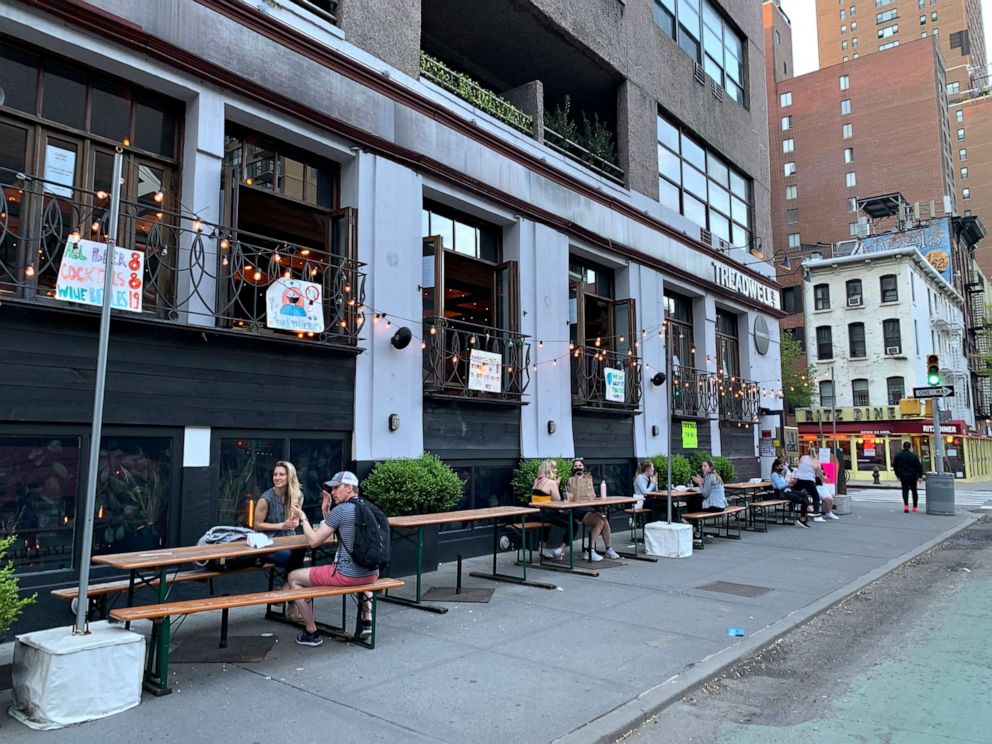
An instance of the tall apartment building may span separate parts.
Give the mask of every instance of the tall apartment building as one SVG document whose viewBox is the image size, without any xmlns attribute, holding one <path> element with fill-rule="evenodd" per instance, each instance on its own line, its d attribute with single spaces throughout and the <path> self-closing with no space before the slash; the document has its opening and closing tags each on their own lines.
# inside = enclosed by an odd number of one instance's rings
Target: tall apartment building
<svg viewBox="0 0 992 744">
<path fill-rule="evenodd" d="M 752 0 L 522 0 L 482 4 L 447 0 L 160 0 L 10 0 L 0 5 L 0 182 L 4 183 L 0 241 L 0 462 L 18 462 L 0 476 L 0 530 L 26 535 L 13 557 L 24 588 L 72 582 L 87 450 L 99 445 L 101 474 L 95 552 L 195 542 L 207 527 L 243 519 L 248 501 L 268 486 L 275 460 L 296 462 L 311 512 L 327 475 L 348 466 L 363 475 L 379 460 L 435 452 L 466 482 L 462 508 L 514 502 L 510 476 L 521 458 L 582 455 L 613 493 L 629 493 L 635 459 L 682 448 L 682 422 L 696 425 L 698 448 L 734 459 L 743 478 L 766 473 L 771 459 L 759 456 L 759 434 L 780 426 L 778 327 L 781 302 L 773 270 L 757 248 L 772 241 L 761 10 Z M 103 442 L 89 442 L 97 322 L 80 289 L 59 284 L 65 260 L 84 260 L 105 238 L 115 148 L 124 152 L 124 204 L 119 243 L 134 252 L 132 307 L 113 322 Z M 461 526 L 444 530 L 428 557 L 487 550 L 490 537 Z M 666 369 L 665 328 L 679 368 L 666 371 L 683 393 L 671 411 L 656 374 Z M 43 600 L 27 623 L 55 617 Z M 154 501 L 134 500 L 154 485 Z"/>
<path fill-rule="evenodd" d="M 877 52 L 889 52 L 920 38 L 934 38 L 942 56 L 945 73 L 955 178 L 956 205 L 959 215 L 978 215 L 985 224 L 992 224 L 992 124 L 988 111 L 989 75 L 981 0 L 840 0 L 816 0 L 819 59 L 821 67 L 862 59 Z M 987 275 L 992 268 L 992 245 L 977 250 L 976 257 Z M 880 93 L 890 86 L 890 79 L 879 76 Z"/>
</svg>

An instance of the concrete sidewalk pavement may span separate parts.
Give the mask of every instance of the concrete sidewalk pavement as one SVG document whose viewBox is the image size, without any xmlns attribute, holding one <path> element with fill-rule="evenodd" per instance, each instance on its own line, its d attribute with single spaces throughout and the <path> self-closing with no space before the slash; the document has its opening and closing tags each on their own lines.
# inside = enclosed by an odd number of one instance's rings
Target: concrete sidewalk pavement
<svg viewBox="0 0 992 744">
<path fill-rule="evenodd" d="M 466 585 L 496 586 L 490 604 L 451 604 L 445 616 L 382 603 L 376 651 L 328 642 L 318 649 L 296 646 L 294 628 L 262 621 L 256 608 L 231 613 L 231 645 L 240 637 L 272 632 L 280 639 L 263 661 L 255 664 L 172 664 L 173 695 L 160 698 L 145 696 L 140 707 L 110 718 L 55 732 L 35 733 L 8 717 L 0 718 L 0 741 L 17 744 L 44 738 L 52 744 L 163 741 L 201 742 L 350 741 L 541 742 L 610 740 L 697 683 L 973 521 L 974 515 L 961 511 L 953 518 L 901 513 L 901 505 L 857 501 L 851 515 L 804 530 L 789 526 L 771 527 L 769 533 L 745 533 L 741 541 L 717 540 L 687 559 L 628 563 L 602 570 L 598 579 L 534 570 L 534 579 L 558 583 L 560 592 L 467 579 Z M 187 618 L 175 633 L 175 643 L 197 636 L 217 637 L 219 616 L 203 615 Z M 454 584 L 454 565 L 426 576 L 426 586 Z M 515 572 L 512 552 L 501 555 L 501 570 Z M 486 570 L 487 558 L 469 560 L 464 568 Z M 727 628 L 744 628 L 745 638 L 727 637 Z M 0 692 L 0 707 L 9 705 L 9 691 Z M 317 611 L 336 612 L 339 605 L 327 603 Z"/>
</svg>

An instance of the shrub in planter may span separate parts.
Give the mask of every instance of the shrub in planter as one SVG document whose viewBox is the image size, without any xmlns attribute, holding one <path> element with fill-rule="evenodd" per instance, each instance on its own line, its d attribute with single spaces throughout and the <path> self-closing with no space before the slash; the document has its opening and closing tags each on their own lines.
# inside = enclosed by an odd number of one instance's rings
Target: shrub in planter
<svg viewBox="0 0 992 744">
<path fill-rule="evenodd" d="M 544 459 L 551 459 L 556 462 L 559 479 L 559 491 L 562 492 L 571 474 L 572 460 L 564 457 L 551 458 L 527 459 L 519 461 L 518 468 L 514 470 L 511 482 L 512 490 L 518 500 L 524 503 L 529 503 L 531 499 L 532 487 L 536 479 L 539 466 Z"/>
<path fill-rule="evenodd" d="M 4 538 L 0 538 L 0 635 L 12 626 L 23 609 L 34 602 L 38 595 L 20 598 L 18 581 L 14 574 L 14 569 L 12 561 L 6 559 L 7 551 L 17 538 L 14 534 Z"/>
<path fill-rule="evenodd" d="M 692 485 L 691 478 L 693 471 L 690 461 L 682 455 L 674 455 L 672 462 L 672 487 L 680 485 Z M 663 490 L 666 486 L 667 474 L 667 457 L 664 455 L 654 455 L 650 459 L 654 465 L 658 481 L 658 488 Z"/>
<path fill-rule="evenodd" d="M 691 465 L 695 475 L 701 472 L 701 465 L 704 460 L 711 460 L 716 471 L 724 483 L 733 482 L 737 481 L 737 476 L 736 469 L 728 459 L 720 456 L 713 456 L 705 452 L 699 452 L 692 456 Z"/>
<path fill-rule="evenodd" d="M 417 458 L 387 460 L 376 465 L 360 486 L 361 495 L 376 504 L 388 516 L 397 516 L 448 511 L 461 500 L 464 484 L 453 470 L 434 455 L 426 453 Z"/>
</svg>

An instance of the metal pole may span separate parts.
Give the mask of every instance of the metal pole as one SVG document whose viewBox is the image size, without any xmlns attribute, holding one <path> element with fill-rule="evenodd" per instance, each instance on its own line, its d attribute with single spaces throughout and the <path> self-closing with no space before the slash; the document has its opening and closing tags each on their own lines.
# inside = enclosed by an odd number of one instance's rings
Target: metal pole
<svg viewBox="0 0 992 744">
<path fill-rule="evenodd" d="M 78 603 L 73 634 L 87 634 L 88 589 L 92 551 L 94 514 L 102 424 L 110 321 L 113 263 L 120 210 L 121 186 L 123 163 L 123 151 L 118 146 L 114 159 L 109 221 L 107 228 L 107 241 L 104 259 L 105 271 L 100 325 L 91 438 L 85 497 L 80 566 Z"/>
<path fill-rule="evenodd" d="M 935 472 L 938 474 L 944 474 L 944 445 L 942 433 L 940 429 L 940 424 L 939 405 L 940 398 L 933 398 L 934 443 L 935 465 Z"/>
<path fill-rule="evenodd" d="M 666 353 L 667 393 L 667 417 L 668 421 L 667 434 L 667 455 L 666 459 L 667 471 L 667 523 L 672 524 L 672 454 L 673 406 L 674 399 L 672 386 L 674 381 L 673 377 L 671 341 L 672 336 L 670 324 L 665 324 L 667 330 L 665 344 Z"/>
</svg>

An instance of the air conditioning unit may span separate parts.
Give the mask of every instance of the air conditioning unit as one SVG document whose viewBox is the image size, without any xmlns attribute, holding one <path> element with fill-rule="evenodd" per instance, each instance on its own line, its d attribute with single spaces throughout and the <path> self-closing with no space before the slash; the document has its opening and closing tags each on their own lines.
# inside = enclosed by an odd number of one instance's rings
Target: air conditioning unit
<svg viewBox="0 0 992 744">
<path fill-rule="evenodd" d="M 854 295 L 847 298 L 847 307 L 858 307 L 862 306 L 862 295 Z"/>
<path fill-rule="evenodd" d="M 712 93 L 715 98 L 720 101 L 723 101 L 725 97 L 723 87 L 714 80 L 712 82 Z"/>
<path fill-rule="evenodd" d="M 896 346 L 892 347 L 887 347 L 885 352 L 887 356 L 893 356 L 900 355 L 902 352 L 900 346 Z"/>
</svg>

